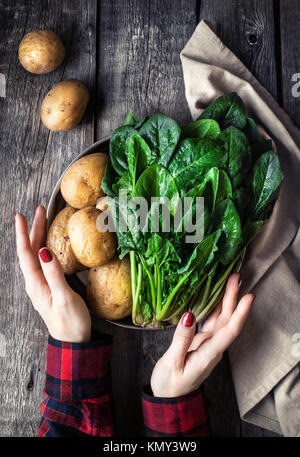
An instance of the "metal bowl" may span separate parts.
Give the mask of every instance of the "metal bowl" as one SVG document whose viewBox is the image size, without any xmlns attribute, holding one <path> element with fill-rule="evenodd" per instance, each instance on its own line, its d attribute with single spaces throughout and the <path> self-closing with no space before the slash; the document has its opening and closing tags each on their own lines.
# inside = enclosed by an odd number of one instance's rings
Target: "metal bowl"
<svg viewBox="0 0 300 457">
<path fill-rule="evenodd" d="M 109 141 L 110 137 L 106 137 L 101 139 L 81 152 L 70 164 L 66 169 L 57 182 L 51 195 L 47 210 L 47 227 L 49 228 L 57 213 L 63 209 L 66 205 L 60 191 L 60 186 L 62 178 L 69 167 L 77 160 L 82 157 L 99 151 L 108 153 L 109 149 Z M 66 277 L 70 286 L 86 300 L 87 271 L 85 271 L 72 275 L 67 275 Z M 161 330 L 161 328 L 144 327 L 140 327 L 133 324 L 130 317 L 120 320 L 106 320 L 109 322 L 117 326 L 129 329 L 140 330 Z M 173 327 L 171 324 L 166 327 Z"/>
</svg>

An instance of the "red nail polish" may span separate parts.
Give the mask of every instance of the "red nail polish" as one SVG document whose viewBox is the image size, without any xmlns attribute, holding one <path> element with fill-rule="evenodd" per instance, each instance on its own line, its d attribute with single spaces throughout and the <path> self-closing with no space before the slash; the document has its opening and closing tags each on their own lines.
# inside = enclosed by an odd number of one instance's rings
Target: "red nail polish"
<svg viewBox="0 0 300 457">
<path fill-rule="evenodd" d="M 195 318 L 194 314 L 190 312 L 186 312 L 183 316 L 181 322 L 182 325 L 186 327 L 191 327 L 193 325 Z"/>
<path fill-rule="evenodd" d="M 39 255 L 42 261 L 42 262 L 47 263 L 52 261 L 52 255 L 50 251 L 46 248 L 43 248 L 39 251 Z"/>
</svg>

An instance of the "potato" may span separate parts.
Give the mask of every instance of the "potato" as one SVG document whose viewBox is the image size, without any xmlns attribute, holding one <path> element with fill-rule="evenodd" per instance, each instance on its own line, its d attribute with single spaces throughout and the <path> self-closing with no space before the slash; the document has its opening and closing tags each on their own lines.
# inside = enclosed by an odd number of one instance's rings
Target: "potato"
<svg viewBox="0 0 300 457">
<path fill-rule="evenodd" d="M 108 232 L 103 232 L 99 231 L 96 225 L 96 221 L 101 211 L 91 206 L 89 206 L 74 213 L 71 217 L 68 224 L 68 231 L 73 251 L 79 262 L 88 267 L 96 267 L 104 264 L 111 260 L 115 253 L 116 249 L 116 239 L 114 233 Z"/>
<path fill-rule="evenodd" d="M 97 268 L 91 268 L 88 275 L 87 296 L 89 306 L 92 312 L 98 317 L 113 320 L 125 318 L 131 314 L 132 304 L 132 298 L 130 272 L 130 267 L 128 259 L 124 259 L 114 258 L 113 260 Z"/>
<path fill-rule="evenodd" d="M 59 83 L 49 91 L 43 100 L 40 113 L 43 124 L 49 129 L 53 131 L 66 131 L 72 129 L 81 121 L 89 99 L 88 91 L 86 87 L 81 81 L 74 79 L 69 79 Z"/>
<path fill-rule="evenodd" d="M 104 193 L 101 188 L 101 184 L 105 171 L 108 155 L 104 153 L 95 153 L 83 157 L 74 162 L 67 170 L 61 182 L 61 193 L 66 202 L 71 206 L 79 209 L 88 206 L 95 206 L 100 197 L 104 196 Z"/>
<path fill-rule="evenodd" d="M 86 269 L 87 268 L 79 263 L 74 254 L 71 246 L 70 239 L 68 233 L 68 224 L 70 217 L 76 212 L 75 208 L 67 207 L 58 213 L 52 223 L 48 232 L 46 244 L 56 255 L 62 267 L 65 274 L 73 274 L 79 271 Z"/>
<path fill-rule="evenodd" d="M 44 74 L 55 70 L 63 61 L 65 54 L 65 49 L 58 35 L 50 30 L 34 30 L 34 31 L 27 33 L 23 38 L 20 44 L 18 53 L 20 62 L 25 69 L 30 72 L 36 74 Z"/>
</svg>

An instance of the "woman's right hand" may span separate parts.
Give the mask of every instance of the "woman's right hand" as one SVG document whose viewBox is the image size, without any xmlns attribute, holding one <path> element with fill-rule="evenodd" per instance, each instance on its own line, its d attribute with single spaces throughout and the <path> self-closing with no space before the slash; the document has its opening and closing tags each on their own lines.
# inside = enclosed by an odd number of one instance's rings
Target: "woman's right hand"
<svg viewBox="0 0 300 457">
<path fill-rule="evenodd" d="M 163 356 L 159 359 L 154 368 L 151 379 L 151 386 L 154 396 L 161 397 L 176 397 L 185 395 L 197 389 L 208 376 L 221 359 L 224 352 L 231 344 L 239 334 L 249 312 L 255 296 L 250 294 L 244 296 L 237 305 L 240 277 L 239 273 L 234 273 L 228 280 L 224 297 L 222 301 L 206 321 L 201 331 L 195 334 L 196 324 L 195 316 L 191 313 L 185 313 L 176 328 L 171 345 Z"/>
</svg>

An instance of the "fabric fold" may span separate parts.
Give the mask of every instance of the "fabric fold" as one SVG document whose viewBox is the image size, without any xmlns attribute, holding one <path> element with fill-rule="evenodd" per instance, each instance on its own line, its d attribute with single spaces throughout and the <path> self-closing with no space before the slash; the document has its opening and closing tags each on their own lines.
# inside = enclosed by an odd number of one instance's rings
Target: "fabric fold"
<svg viewBox="0 0 300 457">
<path fill-rule="evenodd" d="M 265 428 L 291 436 L 300 436 L 300 409 L 286 407 L 290 401 L 284 379 L 293 379 L 293 402 L 300 400 L 300 379 L 295 375 L 299 369 L 300 354 L 293 350 L 293 335 L 300 331 L 300 308 L 299 303 L 300 283 L 300 249 L 295 248 L 299 240 L 300 211 L 298 205 L 300 194 L 300 132 L 272 96 L 257 80 L 245 66 L 220 40 L 207 23 L 202 20 L 180 54 L 183 70 L 186 95 L 192 118 L 196 119 L 206 106 L 219 96 L 229 92 L 237 92 L 244 102 L 248 116 L 253 117 L 274 142 L 285 177 L 281 190 L 272 215 L 252 243 L 246 254 L 241 271 L 243 282 L 241 289 L 241 294 L 252 291 L 256 296 L 253 308 L 241 334 L 229 351 L 230 363 L 241 416 L 243 419 Z"/>
</svg>

